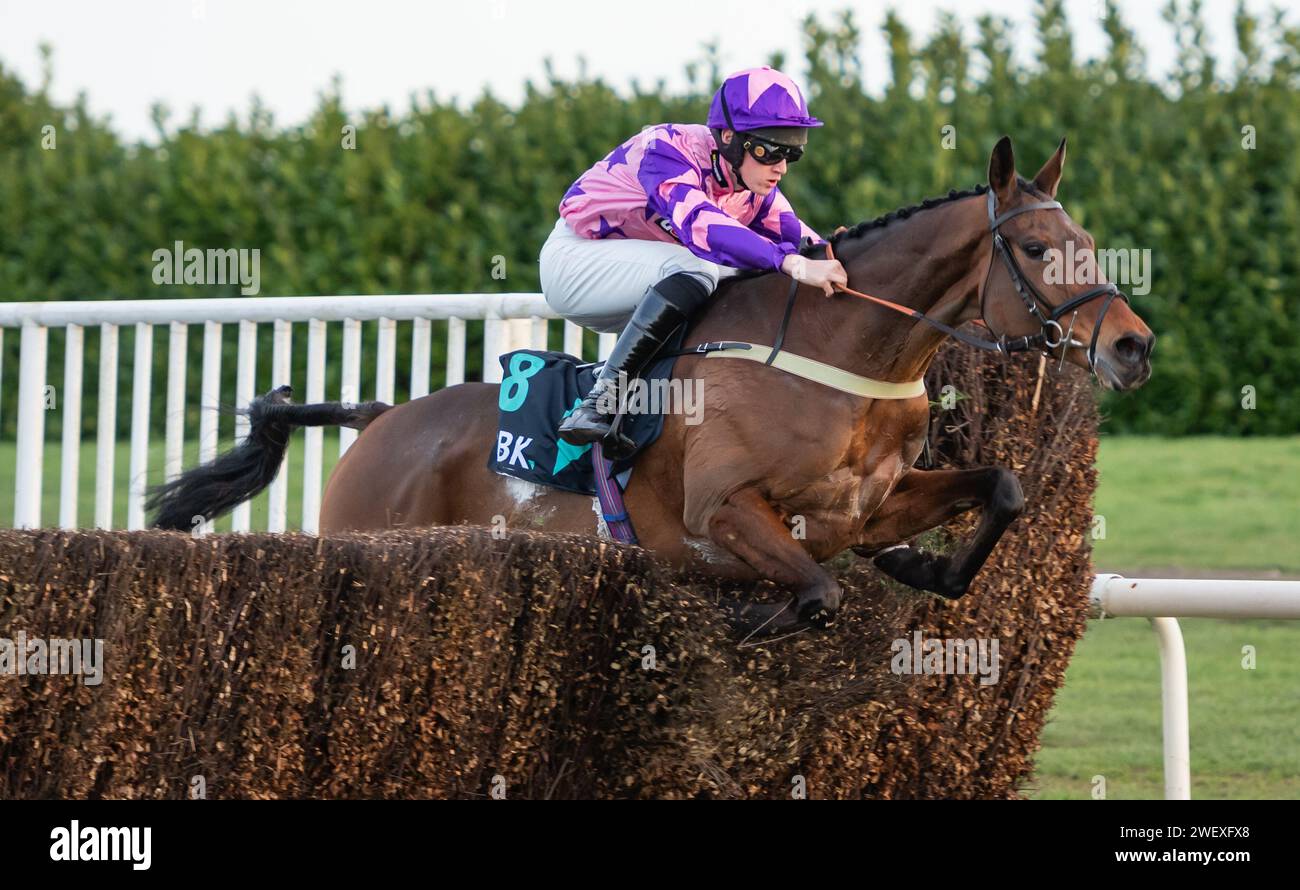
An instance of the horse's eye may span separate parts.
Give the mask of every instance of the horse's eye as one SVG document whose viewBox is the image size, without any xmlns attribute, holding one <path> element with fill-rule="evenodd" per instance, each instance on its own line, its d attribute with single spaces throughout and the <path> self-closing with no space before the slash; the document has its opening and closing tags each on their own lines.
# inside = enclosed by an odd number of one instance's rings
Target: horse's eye
<svg viewBox="0 0 1300 890">
<path fill-rule="evenodd" d="M 1041 259 L 1044 255 L 1046 250 L 1046 246 L 1040 242 L 1028 242 L 1022 246 L 1028 256 L 1036 260 Z"/>
</svg>

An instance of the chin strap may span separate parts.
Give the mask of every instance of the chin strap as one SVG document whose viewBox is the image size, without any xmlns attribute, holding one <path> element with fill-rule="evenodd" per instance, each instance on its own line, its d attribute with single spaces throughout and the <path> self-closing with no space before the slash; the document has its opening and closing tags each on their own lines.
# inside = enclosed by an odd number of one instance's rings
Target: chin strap
<svg viewBox="0 0 1300 890">
<path fill-rule="evenodd" d="M 724 154 L 723 159 L 731 169 L 733 181 L 731 185 L 733 192 L 749 190 L 741 175 L 739 165 L 727 159 Z"/>
</svg>

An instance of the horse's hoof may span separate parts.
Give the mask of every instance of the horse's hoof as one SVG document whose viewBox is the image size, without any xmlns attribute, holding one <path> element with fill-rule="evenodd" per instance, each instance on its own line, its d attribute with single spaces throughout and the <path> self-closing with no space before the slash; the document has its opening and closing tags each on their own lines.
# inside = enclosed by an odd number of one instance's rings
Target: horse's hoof
<svg viewBox="0 0 1300 890">
<path fill-rule="evenodd" d="M 942 578 L 947 568 L 948 558 L 911 547 L 887 550 L 873 559 L 874 564 L 887 575 L 915 589 L 943 593 L 944 586 Z"/>
<path fill-rule="evenodd" d="M 825 629 L 831 625 L 838 610 L 838 602 L 831 603 L 827 598 L 820 596 L 815 596 L 798 600 L 795 607 L 798 621 L 811 625 L 819 629 Z"/>
<path fill-rule="evenodd" d="M 944 578 L 936 592 L 947 599 L 953 600 L 957 600 L 964 596 L 968 591 L 970 584 L 969 580 L 965 580 L 949 578 Z"/>
<path fill-rule="evenodd" d="M 838 611 L 821 606 L 800 609 L 799 620 L 818 629 L 827 629 L 833 625 Z"/>
<path fill-rule="evenodd" d="M 842 591 L 838 583 L 829 578 L 824 581 L 804 589 L 797 594 L 796 603 L 797 616 L 799 621 L 821 629 L 829 627 L 841 607 Z"/>
<path fill-rule="evenodd" d="M 967 591 L 971 583 L 970 579 L 957 576 L 950 557 L 907 547 L 887 550 L 873 559 L 875 565 L 891 577 L 916 589 L 936 593 L 947 599 L 954 600 L 961 598 Z"/>
</svg>

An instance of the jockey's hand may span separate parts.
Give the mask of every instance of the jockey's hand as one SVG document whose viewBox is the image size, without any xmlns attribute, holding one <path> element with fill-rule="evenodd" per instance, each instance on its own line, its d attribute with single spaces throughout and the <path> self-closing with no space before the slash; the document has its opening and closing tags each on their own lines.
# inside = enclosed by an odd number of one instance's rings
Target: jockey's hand
<svg viewBox="0 0 1300 890">
<path fill-rule="evenodd" d="M 848 281 L 846 271 L 837 259 L 821 260 L 812 259 L 796 254 L 790 254 L 785 257 L 780 268 L 783 272 L 801 283 L 821 288 L 827 297 L 835 294 L 834 284 L 847 286 Z"/>
</svg>

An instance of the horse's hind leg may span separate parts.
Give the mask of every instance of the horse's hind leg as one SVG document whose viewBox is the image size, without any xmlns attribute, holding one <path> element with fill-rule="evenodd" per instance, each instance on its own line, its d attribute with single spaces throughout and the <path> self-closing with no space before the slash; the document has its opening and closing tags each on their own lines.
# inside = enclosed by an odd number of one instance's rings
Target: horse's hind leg
<svg viewBox="0 0 1300 890">
<path fill-rule="evenodd" d="M 1024 501 L 1019 482 L 1011 472 L 998 466 L 965 470 L 909 471 L 868 522 L 854 551 L 872 558 L 881 571 L 910 586 L 935 592 L 954 599 L 963 595 L 1008 526 L 1023 511 Z M 973 536 L 951 555 L 937 555 L 899 542 L 937 526 L 976 506 L 982 507 L 982 518 Z"/>
<path fill-rule="evenodd" d="M 841 586 L 800 545 L 768 502 L 755 489 L 743 489 L 731 495 L 709 520 L 709 534 L 712 540 L 751 566 L 763 577 L 793 589 L 795 596 L 793 603 L 777 606 L 750 604 L 736 609 L 736 616 L 741 627 L 764 635 L 788 630 L 811 623 L 824 626 L 840 608 Z"/>
</svg>

